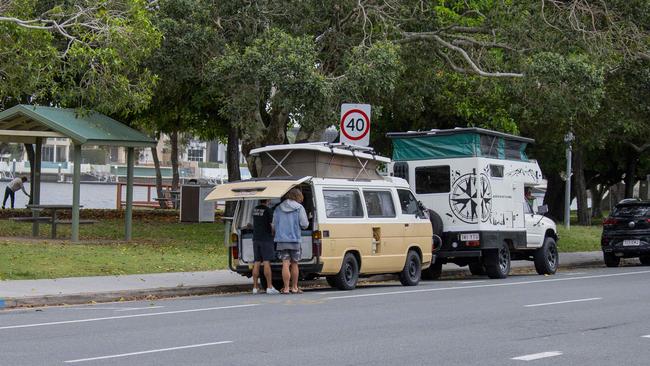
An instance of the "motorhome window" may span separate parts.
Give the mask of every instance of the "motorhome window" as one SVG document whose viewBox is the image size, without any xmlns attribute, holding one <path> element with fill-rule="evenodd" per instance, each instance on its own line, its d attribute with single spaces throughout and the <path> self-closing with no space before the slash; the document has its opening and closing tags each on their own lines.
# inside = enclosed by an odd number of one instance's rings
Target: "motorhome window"
<svg viewBox="0 0 650 366">
<path fill-rule="evenodd" d="M 504 174 L 504 166 L 500 165 L 492 165 L 491 163 L 490 168 L 490 173 L 491 177 L 503 178 Z"/>
<path fill-rule="evenodd" d="M 359 217 L 363 217 L 363 211 L 360 198 L 358 191 L 350 190 L 323 190 L 324 200 L 326 212 L 326 216 L 329 218 L 340 218 Z"/>
<path fill-rule="evenodd" d="M 417 201 L 411 192 L 407 190 L 398 189 L 397 191 L 401 206 L 402 214 L 414 215 L 418 213 L 418 205 Z"/>
<path fill-rule="evenodd" d="M 368 217 L 396 217 L 395 210 L 393 199 L 390 191 L 368 191 L 364 190 L 363 193 L 367 211 L 368 213 Z"/>
<path fill-rule="evenodd" d="M 450 166 L 431 166 L 429 167 L 419 167 L 415 168 L 415 186 L 417 194 L 440 193 L 446 193 L 450 191 Z"/>
<path fill-rule="evenodd" d="M 481 155 L 482 157 L 498 158 L 498 137 L 494 136 L 486 135 L 480 135 Z"/>
<path fill-rule="evenodd" d="M 522 143 L 517 141 L 512 141 L 506 140 L 505 143 L 505 158 L 509 160 L 521 160 L 521 151 Z"/>
</svg>

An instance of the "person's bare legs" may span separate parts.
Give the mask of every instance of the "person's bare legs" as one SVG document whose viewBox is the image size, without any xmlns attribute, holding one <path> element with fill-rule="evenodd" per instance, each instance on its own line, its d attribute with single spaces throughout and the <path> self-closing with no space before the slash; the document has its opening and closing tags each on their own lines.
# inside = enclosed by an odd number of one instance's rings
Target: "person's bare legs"
<svg viewBox="0 0 650 366">
<path fill-rule="evenodd" d="M 291 267 L 290 273 L 291 283 L 291 290 L 294 292 L 298 292 L 298 280 L 299 270 L 298 263 L 294 261 L 291 261 L 290 267 Z"/>
<path fill-rule="evenodd" d="M 288 293 L 290 290 L 290 279 L 291 275 L 289 267 L 290 267 L 290 260 L 288 259 L 283 259 L 282 264 L 282 274 L 283 282 L 284 286 L 282 290 L 283 293 Z"/>
<path fill-rule="evenodd" d="M 253 288 L 255 289 L 259 289 L 258 280 L 259 276 L 259 272 L 260 262 L 256 261 L 255 260 L 254 265 L 252 270 Z"/>
<path fill-rule="evenodd" d="M 270 261 L 265 261 L 263 262 L 264 270 L 264 275 L 266 279 L 267 285 L 267 289 L 273 287 L 272 282 L 272 273 Z"/>
</svg>

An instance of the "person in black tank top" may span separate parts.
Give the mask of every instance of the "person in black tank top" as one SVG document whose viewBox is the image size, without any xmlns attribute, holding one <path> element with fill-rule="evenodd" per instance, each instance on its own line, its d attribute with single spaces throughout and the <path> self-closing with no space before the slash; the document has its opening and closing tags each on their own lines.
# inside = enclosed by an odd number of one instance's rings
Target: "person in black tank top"
<svg viewBox="0 0 650 366">
<path fill-rule="evenodd" d="M 275 256 L 272 222 L 273 218 L 273 212 L 268 206 L 270 200 L 262 200 L 259 205 L 254 208 L 253 213 L 253 240 L 254 264 L 252 272 L 253 284 L 253 293 L 256 294 L 259 292 L 259 285 L 258 283 L 260 264 L 264 264 L 264 274 L 267 285 L 266 294 L 275 294 L 279 293 L 272 285 L 272 275 L 270 262 Z"/>
</svg>

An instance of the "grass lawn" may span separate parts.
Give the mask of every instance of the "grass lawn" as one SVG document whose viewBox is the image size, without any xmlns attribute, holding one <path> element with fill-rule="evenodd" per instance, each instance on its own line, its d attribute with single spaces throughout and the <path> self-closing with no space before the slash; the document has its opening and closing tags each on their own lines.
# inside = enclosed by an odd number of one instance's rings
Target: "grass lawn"
<svg viewBox="0 0 650 366">
<path fill-rule="evenodd" d="M 124 220 L 105 220 L 93 225 L 82 225 L 80 231 L 81 244 L 74 244 L 64 241 L 48 241 L 50 225 L 41 225 L 41 239 L 23 239 L 31 235 L 31 223 L 18 223 L 8 220 L 0 220 L 0 237 L 5 237 L 0 243 L 0 279 L 29 279 L 83 276 L 189 271 L 201 271 L 227 268 L 227 252 L 223 245 L 223 224 L 219 223 L 188 224 L 175 222 L 155 221 L 133 221 L 133 241 L 129 243 L 119 243 L 124 234 Z M 61 225 L 57 229 L 60 238 L 70 238 L 70 226 Z"/>
<path fill-rule="evenodd" d="M 40 239 L 27 239 L 31 234 L 31 224 L 0 220 L 0 242 L 0 279 L 29 279 L 83 276 L 214 270 L 227 268 L 227 252 L 223 245 L 223 223 L 186 224 L 167 219 L 134 220 L 133 241 L 129 243 L 119 242 L 124 234 L 123 220 L 107 219 L 93 225 L 82 225 L 80 230 L 81 244 L 73 244 L 68 241 L 49 241 L 49 225 L 42 225 Z M 558 228 L 560 237 L 559 248 L 560 252 L 591 251 L 600 251 L 601 225 L 588 227 L 572 225 L 568 231 L 559 223 Z M 70 238 L 70 226 L 61 225 L 58 229 L 60 238 Z"/>
</svg>

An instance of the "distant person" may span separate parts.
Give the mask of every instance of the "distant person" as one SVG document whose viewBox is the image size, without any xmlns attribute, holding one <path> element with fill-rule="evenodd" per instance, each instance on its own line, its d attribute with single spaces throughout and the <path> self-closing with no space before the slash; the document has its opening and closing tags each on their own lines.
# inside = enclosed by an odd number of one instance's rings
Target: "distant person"
<svg viewBox="0 0 650 366">
<path fill-rule="evenodd" d="M 18 177 L 10 181 L 6 188 L 3 202 L 2 209 L 5 209 L 6 202 L 9 197 L 11 198 L 11 207 L 13 210 L 15 199 L 15 194 L 18 190 L 22 190 L 22 191 L 26 196 L 31 197 L 26 191 L 24 187 L 24 183 L 27 182 L 27 178 L 24 176 Z"/>
<path fill-rule="evenodd" d="M 282 274 L 284 286 L 281 292 L 282 294 L 297 293 L 302 293 L 302 290 L 298 288 L 298 279 L 299 271 L 298 262 L 301 257 L 301 240 L 302 242 L 301 229 L 307 228 L 309 224 L 306 212 L 304 208 L 301 204 L 304 199 L 302 192 L 298 188 L 293 188 L 286 194 L 285 199 L 274 211 L 273 224 L 275 231 L 275 235 L 274 239 L 277 244 L 278 257 L 282 260 Z"/>
<path fill-rule="evenodd" d="M 260 264 L 264 265 L 264 274 L 267 286 L 266 291 L 267 294 L 277 294 L 280 292 L 272 286 L 272 275 L 270 262 L 275 255 L 274 241 L 272 228 L 273 212 L 269 207 L 270 200 L 261 200 L 260 204 L 253 209 L 253 241 L 254 263 L 252 272 L 253 282 L 253 294 L 259 293 L 259 285 L 258 283 Z"/>
</svg>

